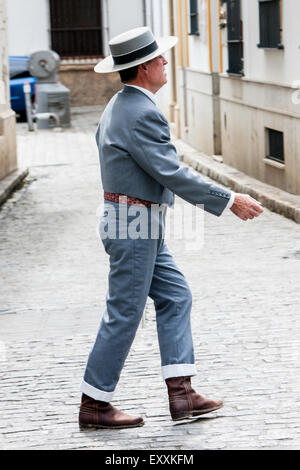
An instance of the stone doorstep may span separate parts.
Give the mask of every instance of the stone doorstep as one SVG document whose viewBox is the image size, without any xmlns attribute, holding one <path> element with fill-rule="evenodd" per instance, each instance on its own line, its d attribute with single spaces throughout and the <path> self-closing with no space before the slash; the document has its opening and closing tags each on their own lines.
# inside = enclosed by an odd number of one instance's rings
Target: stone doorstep
<svg viewBox="0 0 300 470">
<path fill-rule="evenodd" d="M 202 153 L 196 150 L 192 147 L 181 140 L 174 137 L 172 141 L 176 148 L 180 160 L 194 168 L 197 171 L 228 187 L 236 192 L 247 193 L 260 202 L 265 207 L 277 213 L 293 220 L 297 223 L 300 223 L 300 196 L 294 195 L 275 187 L 262 182 L 241 172 Z"/>
<path fill-rule="evenodd" d="M 21 182 L 28 174 L 28 169 L 17 169 L 5 177 L 1 180 L 0 181 L 0 206 L 5 202 L 13 191 Z"/>
</svg>

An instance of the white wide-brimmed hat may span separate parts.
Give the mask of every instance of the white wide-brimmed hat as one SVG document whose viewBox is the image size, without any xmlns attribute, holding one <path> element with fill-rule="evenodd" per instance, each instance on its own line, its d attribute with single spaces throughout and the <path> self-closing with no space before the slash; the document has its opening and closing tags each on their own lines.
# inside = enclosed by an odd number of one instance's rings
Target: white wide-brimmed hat
<svg viewBox="0 0 300 470">
<path fill-rule="evenodd" d="M 98 73 L 107 73 L 121 71 L 136 66 L 152 59 L 164 53 L 175 45 L 178 39 L 176 36 L 171 36 L 155 39 L 152 32 L 149 27 L 139 27 L 121 34 L 113 38 L 109 42 L 109 44 L 111 55 L 102 60 L 95 66 L 94 71 Z"/>
</svg>

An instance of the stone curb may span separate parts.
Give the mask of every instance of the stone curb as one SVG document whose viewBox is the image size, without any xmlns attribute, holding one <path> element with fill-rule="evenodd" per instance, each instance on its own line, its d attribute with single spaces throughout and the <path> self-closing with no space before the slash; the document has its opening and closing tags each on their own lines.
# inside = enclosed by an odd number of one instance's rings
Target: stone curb
<svg viewBox="0 0 300 470">
<path fill-rule="evenodd" d="M 28 169 L 17 169 L 8 175 L 0 181 L 0 206 L 6 201 L 9 196 L 13 191 L 21 182 L 28 174 Z"/>
<path fill-rule="evenodd" d="M 180 160 L 194 168 L 197 171 L 228 187 L 236 192 L 247 193 L 260 202 L 265 207 L 281 215 L 291 219 L 300 224 L 300 196 L 294 195 L 286 192 L 275 187 L 259 181 L 223 163 L 215 161 L 213 157 L 210 157 L 196 150 L 181 140 L 173 138 L 172 141 L 176 148 Z"/>
</svg>

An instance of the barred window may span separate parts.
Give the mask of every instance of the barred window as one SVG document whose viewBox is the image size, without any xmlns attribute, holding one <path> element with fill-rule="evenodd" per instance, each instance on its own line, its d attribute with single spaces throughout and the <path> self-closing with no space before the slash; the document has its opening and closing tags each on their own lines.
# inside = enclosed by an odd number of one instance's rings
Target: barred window
<svg viewBox="0 0 300 470">
<path fill-rule="evenodd" d="M 102 41 L 101 0 L 50 0 L 51 37 L 52 47 L 61 57 L 98 57 L 103 55 Z"/>
</svg>

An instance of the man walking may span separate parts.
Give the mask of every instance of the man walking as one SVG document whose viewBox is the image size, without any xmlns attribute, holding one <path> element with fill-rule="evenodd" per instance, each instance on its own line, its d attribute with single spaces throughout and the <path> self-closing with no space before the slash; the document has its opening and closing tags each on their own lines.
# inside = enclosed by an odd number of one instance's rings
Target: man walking
<svg viewBox="0 0 300 470">
<path fill-rule="evenodd" d="M 139 325 L 148 295 L 154 301 L 162 369 L 162 374 L 167 386 L 171 416 L 173 420 L 179 420 L 218 410 L 224 403 L 201 396 L 191 387 L 191 377 L 196 374 L 193 346 L 190 324 L 191 292 L 183 275 L 176 266 L 163 238 L 164 226 L 164 217 L 159 218 L 159 210 L 165 217 L 166 208 L 173 205 L 174 193 L 194 205 L 201 204 L 207 212 L 219 216 L 228 208 L 243 220 L 252 219 L 262 213 L 261 205 L 248 195 L 236 194 L 207 182 L 187 167 L 180 166 L 175 148 L 171 143 L 168 123 L 156 105 L 155 93 L 168 81 L 164 68 L 167 62 L 163 54 L 177 43 L 177 37 L 168 37 L 156 40 L 148 27 L 142 27 L 124 33 L 109 41 L 111 55 L 97 64 L 94 70 L 99 73 L 119 72 L 124 88 L 111 99 L 102 116 L 96 134 L 105 202 L 113 207 L 117 230 L 113 237 L 104 236 L 104 227 L 110 212 L 107 204 L 100 225 L 100 231 L 105 249 L 110 258 L 109 285 L 105 310 L 94 346 L 89 356 L 81 387 L 82 395 L 79 417 L 79 423 L 82 428 L 120 428 L 140 426 L 144 424 L 142 417 L 133 417 L 117 409 L 110 403 L 123 366 Z M 136 238 L 128 237 L 128 227 L 133 218 L 131 210 L 133 205 L 141 207 L 145 210 L 149 234 L 155 221 L 158 229 L 158 237 Z M 157 218 L 152 216 L 158 206 Z"/>
</svg>

